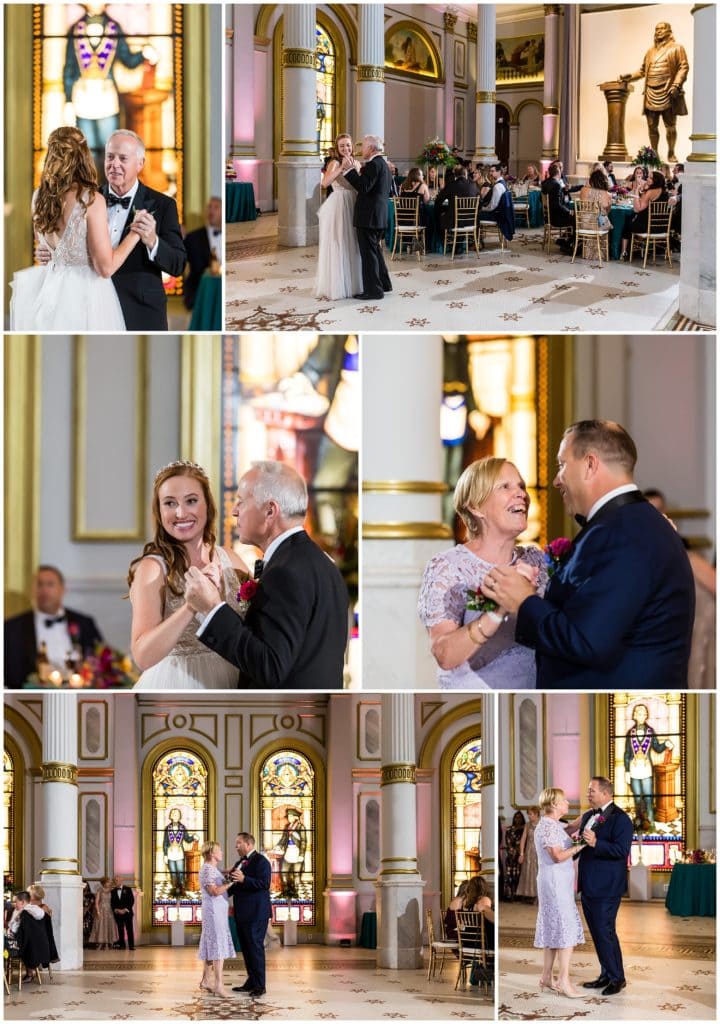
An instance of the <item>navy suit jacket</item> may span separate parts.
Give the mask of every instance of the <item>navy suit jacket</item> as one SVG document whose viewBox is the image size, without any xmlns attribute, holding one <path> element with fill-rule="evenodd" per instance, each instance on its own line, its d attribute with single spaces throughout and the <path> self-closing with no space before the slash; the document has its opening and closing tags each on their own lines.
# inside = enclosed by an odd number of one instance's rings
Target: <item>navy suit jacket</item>
<svg viewBox="0 0 720 1024">
<path fill-rule="evenodd" d="M 569 557 L 553 576 L 543 599 L 532 595 L 523 602 L 517 614 L 516 640 L 536 650 L 538 689 L 603 689 L 626 688 L 687 687 L 687 670 L 694 615 L 694 580 L 682 540 L 665 518 L 636 492 L 619 496 L 606 504 L 578 534 Z"/>
<path fill-rule="evenodd" d="M 594 829 L 597 839 L 595 847 L 586 846 L 581 850 L 578 860 L 578 889 L 586 899 L 620 898 L 625 894 L 627 886 L 627 867 L 633 835 L 633 827 L 630 817 L 613 802 L 602 813 L 606 820 Z M 582 816 L 580 828 L 581 834 L 595 811 L 589 810 Z"/>
<path fill-rule="evenodd" d="M 250 854 L 244 867 L 241 868 L 245 877 L 242 883 L 234 882 L 228 890 L 228 896 L 233 895 L 233 913 L 238 924 L 245 924 L 255 921 L 268 920 L 271 916 L 271 906 L 269 894 L 271 879 L 271 866 L 266 857 L 254 850 Z M 242 865 L 242 860 L 238 860 L 233 866 L 233 871 Z"/>
</svg>

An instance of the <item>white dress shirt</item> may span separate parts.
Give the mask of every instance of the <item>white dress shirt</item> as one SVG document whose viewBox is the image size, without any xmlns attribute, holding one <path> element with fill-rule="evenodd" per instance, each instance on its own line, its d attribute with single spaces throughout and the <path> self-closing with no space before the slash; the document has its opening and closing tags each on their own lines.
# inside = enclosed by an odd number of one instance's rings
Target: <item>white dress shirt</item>
<svg viewBox="0 0 720 1024">
<path fill-rule="evenodd" d="M 211 256 L 213 249 L 219 262 L 223 263 L 223 236 L 221 228 L 218 234 L 215 234 L 216 229 L 206 224 L 206 229 Z"/>
<path fill-rule="evenodd" d="M 636 484 L 633 483 L 620 486 L 608 492 L 596 501 L 591 508 L 585 520 L 589 522 L 596 513 L 606 504 L 615 497 L 621 494 L 639 490 Z"/>
<path fill-rule="evenodd" d="M 54 616 L 34 609 L 34 620 L 37 649 L 45 642 L 48 660 L 56 670 L 64 670 L 68 652 L 72 650 L 72 640 L 69 633 L 67 618 L 61 622 L 55 622 L 49 626 L 45 624 L 48 620 L 67 615 L 62 606 Z"/>
</svg>

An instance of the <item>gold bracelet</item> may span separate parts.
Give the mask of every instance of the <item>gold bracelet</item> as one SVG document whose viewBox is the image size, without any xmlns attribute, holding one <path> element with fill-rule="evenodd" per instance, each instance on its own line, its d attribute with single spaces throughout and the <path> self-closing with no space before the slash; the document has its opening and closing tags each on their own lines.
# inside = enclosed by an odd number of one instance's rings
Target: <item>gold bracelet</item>
<svg viewBox="0 0 720 1024">
<path fill-rule="evenodd" d="M 468 634 L 472 642 L 477 646 L 481 646 L 482 644 L 490 639 L 482 630 L 480 624 L 480 620 L 476 619 L 471 621 L 468 625 Z M 476 639 L 472 633 L 472 625 L 477 623 L 477 629 L 483 639 Z"/>
</svg>

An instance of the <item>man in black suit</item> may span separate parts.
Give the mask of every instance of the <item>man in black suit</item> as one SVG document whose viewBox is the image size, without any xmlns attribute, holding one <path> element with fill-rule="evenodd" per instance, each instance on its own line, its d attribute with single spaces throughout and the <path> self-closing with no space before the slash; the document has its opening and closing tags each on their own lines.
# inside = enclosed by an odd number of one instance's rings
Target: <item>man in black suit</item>
<svg viewBox="0 0 720 1024">
<path fill-rule="evenodd" d="M 344 581 L 331 559 L 312 541 L 303 528 L 308 503 L 305 481 L 290 467 L 275 461 L 257 462 L 240 480 L 234 509 L 240 542 L 261 548 L 265 559 L 256 568 L 256 577 L 263 573 L 243 622 L 226 602 L 218 603 L 218 592 L 213 583 L 195 566 L 185 574 L 186 584 L 185 598 L 192 609 L 207 616 L 197 634 L 201 641 L 240 669 L 240 686 L 309 690 L 342 688 L 344 656 L 347 641 L 348 597 Z"/>
<path fill-rule="evenodd" d="M 444 186 L 437 195 L 435 203 L 435 216 L 438 235 L 442 235 L 443 231 L 451 229 L 454 225 L 454 206 L 456 197 L 474 197 L 479 195 L 478 188 L 474 181 L 469 180 L 467 169 L 462 166 L 457 166 L 451 169 L 451 175 Z"/>
<path fill-rule="evenodd" d="M 668 688 L 686 688 L 696 589 L 691 568 L 681 538 L 671 524 L 643 496 L 632 479 L 638 451 L 626 430 L 613 421 L 589 420 L 575 423 L 566 429 L 558 451 L 558 471 L 553 484 L 560 490 L 568 513 L 575 516 L 582 528 L 552 576 L 543 599 L 537 596 L 533 587 L 511 567 L 495 567 L 484 577 L 483 592 L 510 613 L 517 613 L 516 640 L 536 650 L 538 689 L 622 690 L 630 680 L 635 688 L 656 688 L 659 680 Z"/>
<path fill-rule="evenodd" d="M 238 937 L 248 976 L 246 982 L 241 986 L 233 987 L 233 991 L 245 993 L 252 997 L 263 996 L 266 991 L 265 960 L 264 942 L 271 911 L 270 897 L 271 867 L 269 860 L 255 850 L 255 838 L 247 832 L 240 832 L 236 840 L 236 849 L 239 857 L 230 873 L 233 883 L 228 890 L 228 895 L 233 897 L 233 910 Z"/>
<path fill-rule="evenodd" d="M 105 173 L 108 184 L 101 189 L 108 205 L 108 223 L 112 246 L 116 247 L 130 229 L 139 235 L 143 245 L 137 245 L 112 279 L 118 295 L 127 331 L 167 331 L 167 301 L 162 282 L 162 272 L 175 277 L 182 276 L 186 260 L 186 253 L 181 234 L 175 200 L 148 187 L 138 180 L 146 159 L 143 141 L 132 131 L 118 130 L 109 137 L 105 154 Z"/>
<path fill-rule="evenodd" d="M 65 671 L 68 651 L 79 648 L 84 656 L 92 652 L 96 643 L 102 642 L 102 637 L 93 619 L 63 606 L 65 587 L 64 577 L 59 569 L 50 565 L 39 565 L 32 582 L 32 609 L 5 621 L 4 634 L 4 683 L 7 688 L 20 688 L 30 675 L 36 671 L 38 654 L 41 644 L 45 645 L 47 659 L 54 668 Z"/>
<path fill-rule="evenodd" d="M 125 950 L 127 941 L 127 946 L 130 950 L 134 950 L 134 935 L 133 918 L 134 898 L 132 890 L 129 886 L 123 885 L 118 877 L 114 877 L 112 885 L 111 896 L 111 906 L 118 931 L 118 947 Z"/>
<path fill-rule="evenodd" d="M 382 143 L 378 136 L 366 135 L 363 140 L 361 153 L 364 163 L 358 175 L 351 156 L 345 156 L 342 165 L 346 179 L 358 192 L 353 222 L 357 232 L 362 266 L 363 292 L 353 298 L 378 300 L 384 298 L 384 293 L 393 289 L 381 249 L 381 242 L 388 225 L 388 202 L 392 187 L 392 176 L 386 160 L 382 153 Z"/>
<path fill-rule="evenodd" d="M 548 176 L 542 183 L 540 191 L 548 197 L 550 220 L 551 225 L 555 227 L 567 227 L 572 229 L 566 238 L 557 240 L 557 244 L 562 248 L 570 249 L 574 243 L 574 226 L 575 222 L 574 211 L 566 198 L 566 193 L 561 179 L 562 167 L 561 162 L 555 161 L 548 166 Z"/>
<path fill-rule="evenodd" d="M 184 239 L 189 271 L 184 283 L 184 302 L 187 309 L 192 310 L 203 273 L 209 268 L 214 251 L 216 259 L 222 264 L 223 252 L 222 221 L 222 203 L 220 197 L 214 196 L 207 201 L 205 225 L 187 234 Z"/>
</svg>

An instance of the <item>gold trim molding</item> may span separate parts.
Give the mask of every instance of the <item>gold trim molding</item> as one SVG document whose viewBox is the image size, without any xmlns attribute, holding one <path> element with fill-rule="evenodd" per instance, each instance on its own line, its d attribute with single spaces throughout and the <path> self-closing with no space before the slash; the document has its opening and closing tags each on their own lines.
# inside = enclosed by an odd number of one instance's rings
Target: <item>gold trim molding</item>
<svg viewBox="0 0 720 1024">
<path fill-rule="evenodd" d="M 691 134 L 689 137 L 691 141 L 713 141 L 717 139 L 717 135 L 713 133 L 699 133 L 695 134 Z"/>
<path fill-rule="evenodd" d="M 451 539 L 453 535 L 451 530 L 446 524 L 437 522 L 414 522 L 389 521 L 385 522 L 363 522 L 362 535 L 364 539 Z"/>
<path fill-rule="evenodd" d="M 378 873 L 378 877 L 382 876 L 403 875 L 418 875 L 418 871 L 417 868 L 391 868 L 382 870 Z"/>
<path fill-rule="evenodd" d="M 559 115 L 559 106 L 543 106 L 543 115 L 551 115 L 555 116 Z"/>
<path fill-rule="evenodd" d="M 357 82 L 368 81 L 372 81 L 384 83 L 385 79 L 384 67 L 380 66 L 364 64 L 357 65 Z"/>
<path fill-rule="evenodd" d="M 397 764 L 383 765 L 381 771 L 381 786 L 400 783 L 416 785 L 416 765 L 413 763 L 395 763 Z"/>
<path fill-rule="evenodd" d="M 711 8 L 715 6 L 715 4 L 707 3 L 702 4 L 696 4 L 692 7 L 690 11 L 691 15 L 694 15 L 696 12 L 706 8 Z"/>
<path fill-rule="evenodd" d="M 79 864 L 79 860 L 77 858 L 69 857 L 49 857 L 45 858 L 41 858 L 41 863 L 72 863 Z"/>
<path fill-rule="evenodd" d="M 43 783 L 65 783 L 77 786 L 77 766 L 72 764 L 57 762 L 43 762 L 41 766 Z"/>
<path fill-rule="evenodd" d="M 716 162 L 716 153 L 692 153 L 685 159 L 690 162 L 712 163 Z"/>
<path fill-rule="evenodd" d="M 477 22 L 468 22 L 467 29 L 467 37 L 469 41 L 473 42 L 477 42 Z"/>
<path fill-rule="evenodd" d="M 384 480 L 386 481 L 363 481 L 361 490 L 365 493 L 391 493 L 395 494 L 408 493 L 431 494 L 446 494 L 450 488 L 444 482 L 424 481 Z"/>
<path fill-rule="evenodd" d="M 489 103 L 496 104 L 496 90 L 482 90 L 476 92 L 476 104 L 485 103 Z"/>
<path fill-rule="evenodd" d="M 77 870 L 53 869 L 41 869 L 41 875 L 63 875 L 79 877 L 81 872 Z"/>
<path fill-rule="evenodd" d="M 458 20 L 458 15 L 450 11 L 444 11 L 443 18 L 444 28 L 448 34 L 454 34 L 455 26 Z"/>
<path fill-rule="evenodd" d="M 495 781 L 495 776 L 494 765 L 490 764 L 491 765 L 483 765 L 481 768 L 480 776 L 481 786 L 487 786 L 494 785 Z"/>
<path fill-rule="evenodd" d="M 304 68 L 314 71 L 315 67 L 315 54 L 312 50 L 301 48 L 287 48 L 282 50 L 282 57 L 281 61 L 282 67 L 293 68 Z"/>
</svg>

